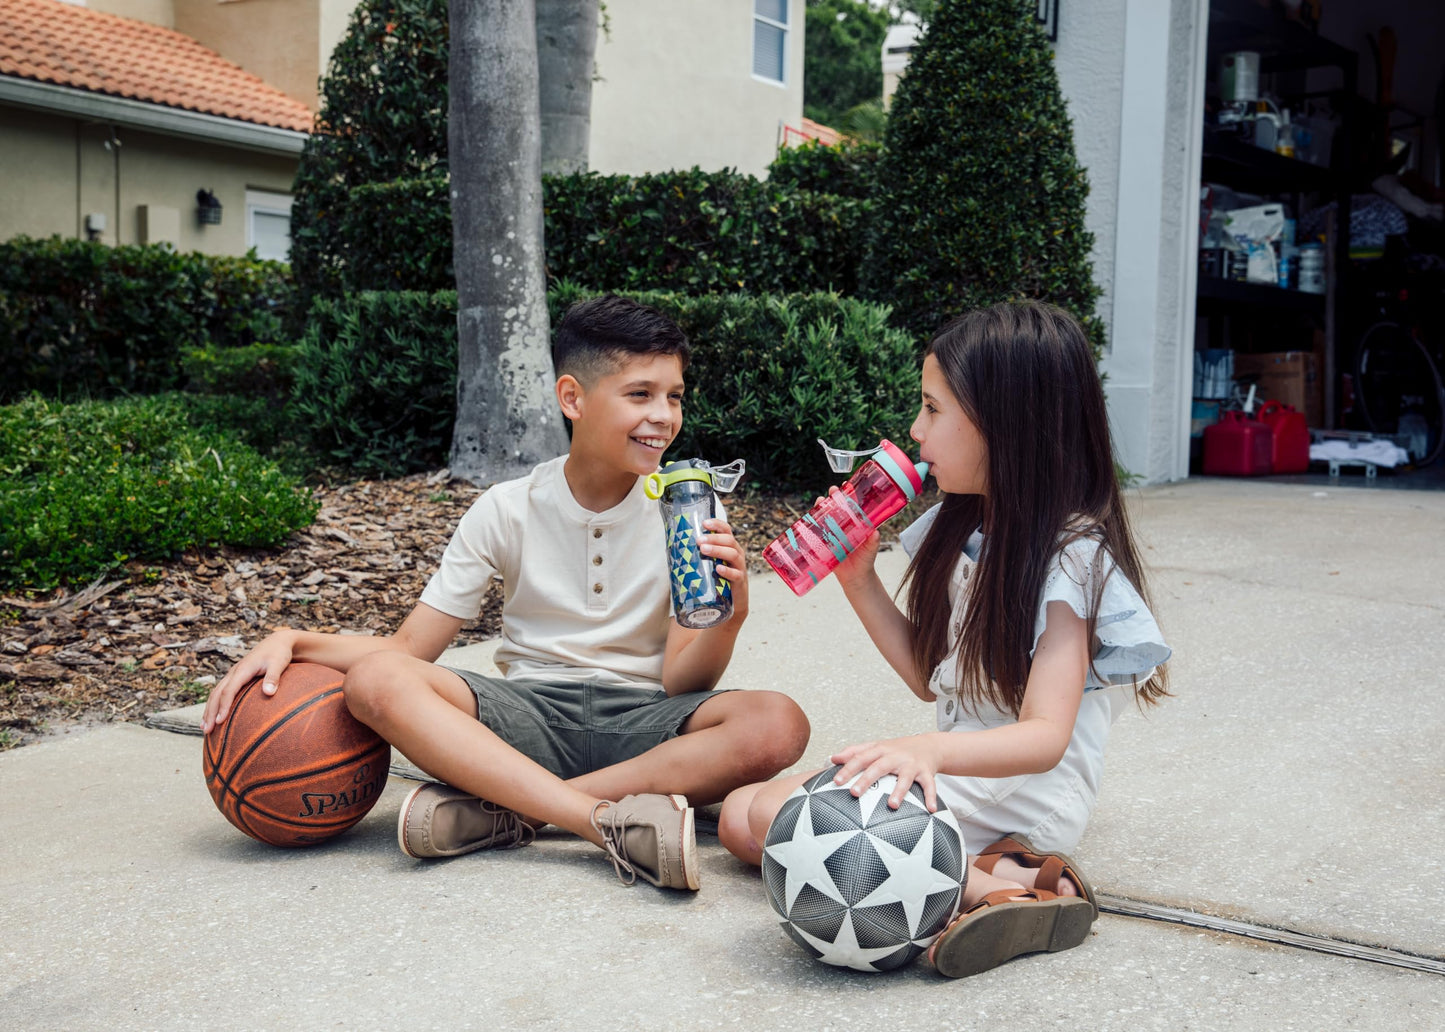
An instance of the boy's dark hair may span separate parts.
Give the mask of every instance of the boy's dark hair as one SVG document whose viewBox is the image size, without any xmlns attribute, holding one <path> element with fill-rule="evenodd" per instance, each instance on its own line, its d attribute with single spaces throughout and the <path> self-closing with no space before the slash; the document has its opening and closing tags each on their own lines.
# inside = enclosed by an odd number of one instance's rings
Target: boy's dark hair
<svg viewBox="0 0 1445 1032">
<path fill-rule="evenodd" d="M 686 335 L 673 321 L 652 307 L 612 294 L 606 294 L 571 305 L 556 330 L 552 353 L 555 375 L 570 374 L 585 386 L 615 370 L 625 356 L 677 355 L 684 371 L 690 363 L 690 347 Z"/>
</svg>

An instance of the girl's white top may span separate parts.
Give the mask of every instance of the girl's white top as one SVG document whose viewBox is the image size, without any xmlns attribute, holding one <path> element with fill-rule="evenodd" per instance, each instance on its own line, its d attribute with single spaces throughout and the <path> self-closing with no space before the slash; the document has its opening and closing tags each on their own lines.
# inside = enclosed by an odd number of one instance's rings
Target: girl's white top
<svg viewBox="0 0 1445 1032">
<path fill-rule="evenodd" d="M 1085 694 L 1066 755 L 1052 772 L 1007 778 L 939 777 L 939 794 L 963 825 L 970 854 L 1005 834 L 1027 834 L 1039 849 L 1068 849 L 1077 843 L 1096 801 L 1108 731 L 1136 678 L 1141 685 L 1172 653 L 1138 591 L 1107 554 L 1094 570 L 1099 543 L 1088 538 L 1072 541 L 1056 553 L 1038 600 L 1031 657 L 1045 628 L 1049 602 L 1064 601 L 1079 617 L 1087 620 L 1098 576 L 1105 578 L 1097 616 L 1091 668 L 1086 675 Z M 1015 715 L 986 703 L 974 706 L 959 698 L 956 647 L 967 609 L 969 580 L 984 545 L 982 533 L 972 535 L 952 571 L 949 653 L 932 673 L 928 687 L 936 695 L 937 728 L 942 731 L 980 730 L 1015 722 Z M 935 505 L 900 534 L 900 541 L 911 556 L 916 551 L 941 508 Z"/>
</svg>

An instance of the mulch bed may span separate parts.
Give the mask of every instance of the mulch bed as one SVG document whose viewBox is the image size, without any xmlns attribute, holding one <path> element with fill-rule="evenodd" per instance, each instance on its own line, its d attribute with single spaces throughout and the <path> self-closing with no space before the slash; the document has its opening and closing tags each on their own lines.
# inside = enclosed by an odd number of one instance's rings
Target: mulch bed
<svg viewBox="0 0 1445 1032">
<path fill-rule="evenodd" d="M 231 548 L 186 554 L 159 564 L 133 563 L 110 578 L 78 590 L 63 589 L 38 597 L 0 596 L 0 749 L 12 748 L 73 727 L 113 721 L 142 721 L 147 714 L 200 702 L 229 667 L 277 626 L 357 634 L 390 634 L 415 604 L 461 516 L 481 492 L 443 471 L 395 480 L 365 481 L 313 488 L 322 507 L 314 525 L 295 534 L 285 547 L 267 550 Z M 730 521 L 747 549 L 752 569 L 761 569 L 761 549 L 812 504 L 811 497 L 727 496 Z M 478 619 L 466 624 L 455 645 L 496 637 L 500 623 L 500 591 L 492 591 Z M 885 534 L 907 524 L 902 516 L 885 526 Z"/>
</svg>

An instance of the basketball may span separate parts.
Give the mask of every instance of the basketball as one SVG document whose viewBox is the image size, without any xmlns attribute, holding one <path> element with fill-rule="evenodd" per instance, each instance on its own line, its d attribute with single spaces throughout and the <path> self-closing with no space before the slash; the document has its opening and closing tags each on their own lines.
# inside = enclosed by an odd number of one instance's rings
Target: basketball
<svg viewBox="0 0 1445 1032">
<path fill-rule="evenodd" d="M 275 846 L 294 847 L 317 844 L 340 834 L 364 817 L 379 799 L 388 775 L 390 748 L 387 742 L 349 713 L 342 691 L 343 674 L 329 667 L 297 662 L 285 668 L 273 697 L 262 694 L 260 677 L 241 687 L 224 722 L 203 739 L 203 768 L 208 789 L 218 809 L 237 829 L 258 840 Z"/>
</svg>

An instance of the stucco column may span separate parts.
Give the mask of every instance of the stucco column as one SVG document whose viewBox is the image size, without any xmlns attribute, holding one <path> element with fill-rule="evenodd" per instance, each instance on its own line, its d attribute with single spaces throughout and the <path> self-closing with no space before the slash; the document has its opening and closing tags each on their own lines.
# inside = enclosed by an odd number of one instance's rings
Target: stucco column
<svg viewBox="0 0 1445 1032">
<path fill-rule="evenodd" d="M 1188 415 L 1192 360 L 1194 265 L 1200 132 L 1202 128 L 1203 43 L 1207 29 L 1207 0 L 1127 0 L 1123 56 L 1110 344 L 1103 366 L 1110 416 L 1119 460 L 1129 471 L 1151 481 L 1177 479 L 1188 474 Z"/>
</svg>

